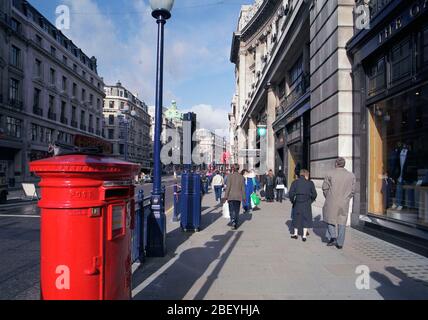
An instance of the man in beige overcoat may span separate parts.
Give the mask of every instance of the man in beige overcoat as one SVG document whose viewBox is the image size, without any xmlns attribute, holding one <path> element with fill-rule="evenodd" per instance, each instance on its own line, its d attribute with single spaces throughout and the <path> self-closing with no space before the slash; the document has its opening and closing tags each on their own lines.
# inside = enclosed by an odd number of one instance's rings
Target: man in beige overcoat
<svg viewBox="0 0 428 320">
<path fill-rule="evenodd" d="M 354 196 L 356 179 L 354 174 L 345 169 L 346 162 L 344 158 L 337 158 L 335 165 L 335 169 L 328 173 L 326 176 L 322 187 L 324 195 L 326 199 L 323 209 L 323 219 L 327 226 L 326 236 L 329 242 L 328 242 L 327 246 L 336 246 L 338 249 L 342 249 L 345 241 L 345 234 L 349 210 L 350 199 Z M 338 226 L 338 233 L 336 237 L 336 226 Z"/>
<path fill-rule="evenodd" d="M 228 202 L 231 221 L 232 228 L 235 230 L 239 227 L 239 214 L 241 202 L 245 202 L 246 198 L 245 185 L 245 180 L 243 176 L 239 172 L 239 165 L 235 164 L 232 168 L 232 173 L 228 176 L 226 184 L 225 199 Z"/>
</svg>

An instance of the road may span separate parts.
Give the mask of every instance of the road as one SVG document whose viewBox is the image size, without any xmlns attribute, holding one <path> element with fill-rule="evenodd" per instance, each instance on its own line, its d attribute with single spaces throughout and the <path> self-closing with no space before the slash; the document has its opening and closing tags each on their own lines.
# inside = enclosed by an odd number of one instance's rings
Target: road
<svg viewBox="0 0 428 320">
<path fill-rule="evenodd" d="M 1 259 L 0 268 L 0 300 L 9 300 L 16 299 L 20 300 L 35 299 L 39 299 L 39 280 L 40 238 L 40 214 L 38 209 L 36 203 L 16 203 L 9 205 L 0 205 L 0 255 Z M 174 183 L 172 179 L 166 178 L 163 182 L 166 188 L 166 206 L 167 214 L 171 217 L 173 202 L 173 187 Z M 151 183 L 136 187 L 136 194 L 142 188 L 144 191 L 145 197 L 150 196 L 152 187 Z"/>
</svg>

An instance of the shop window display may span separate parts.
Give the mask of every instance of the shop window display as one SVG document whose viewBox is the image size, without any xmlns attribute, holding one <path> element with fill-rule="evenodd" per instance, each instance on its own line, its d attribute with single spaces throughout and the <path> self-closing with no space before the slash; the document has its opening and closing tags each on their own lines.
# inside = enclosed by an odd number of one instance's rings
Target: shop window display
<svg viewBox="0 0 428 320">
<path fill-rule="evenodd" d="M 428 227 L 428 84 L 421 87 L 407 92 L 395 97 L 370 106 L 369 165 L 369 213 L 379 215 L 417 225 Z"/>
</svg>

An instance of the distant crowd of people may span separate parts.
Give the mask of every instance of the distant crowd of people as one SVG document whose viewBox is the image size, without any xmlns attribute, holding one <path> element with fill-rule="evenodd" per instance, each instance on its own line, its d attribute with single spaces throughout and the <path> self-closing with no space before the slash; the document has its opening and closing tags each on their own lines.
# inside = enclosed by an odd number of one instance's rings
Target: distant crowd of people
<svg viewBox="0 0 428 320">
<path fill-rule="evenodd" d="M 251 213 L 256 206 L 253 199 L 259 196 L 268 203 L 276 201 L 281 204 L 286 197 L 292 202 L 291 217 L 291 239 L 298 239 L 301 234 L 302 241 L 306 242 L 309 235 L 309 231 L 313 226 L 312 205 L 318 197 L 314 182 L 310 178 L 309 170 L 298 165 L 295 169 L 295 179 L 288 188 L 287 179 L 281 169 L 275 176 L 272 169 L 261 176 L 257 176 L 254 170 L 240 170 L 239 165 L 233 165 L 229 171 L 209 171 L 201 173 L 202 181 L 202 193 L 207 194 L 210 185 L 214 193 L 215 200 L 219 205 L 227 201 L 230 218 L 229 224 L 234 230 L 238 229 L 241 205 L 244 213 Z M 354 196 L 356 179 L 354 174 L 345 168 L 346 162 L 344 158 L 338 158 L 335 162 L 335 168 L 326 174 L 322 185 L 322 189 L 325 199 L 323 210 L 323 220 L 326 225 L 326 237 L 328 241 L 327 245 L 342 249 L 345 241 L 345 234 L 348 217 L 350 200 Z"/>
</svg>

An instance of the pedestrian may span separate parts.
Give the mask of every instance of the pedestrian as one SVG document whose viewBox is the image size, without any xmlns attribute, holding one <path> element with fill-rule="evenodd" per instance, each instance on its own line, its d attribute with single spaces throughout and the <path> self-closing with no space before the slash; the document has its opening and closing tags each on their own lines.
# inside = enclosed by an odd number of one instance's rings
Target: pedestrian
<svg viewBox="0 0 428 320">
<path fill-rule="evenodd" d="M 225 194 L 225 200 L 228 201 L 231 220 L 230 223 L 233 229 L 236 230 L 239 225 L 239 215 L 241 203 L 246 201 L 245 187 L 245 183 L 244 178 L 239 172 L 239 165 L 236 164 L 233 169 L 233 173 L 229 174 Z"/>
<path fill-rule="evenodd" d="M 327 246 L 335 246 L 339 249 L 342 249 L 344 244 L 346 227 L 348 219 L 349 205 L 351 198 L 354 196 L 356 179 L 353 173 L 345 169 L 346 162 L 345 159 L 340 157 L 335 161 L 335 169 L 326 175 L 322 187 L 323 192 L 326 200 L 323 209 L 323 219 L 327 226 L 326 236 L 328 241 Z M 336 233 L 336 225 L 338 228 L 338 233 Z"/>
<path fill-rule="evenodd" d="M 204 194 L 207 194 L 208 192 L 208 184 L 209 184 L 207 175 L 205 174 L 207 173 L 202 173 L 201 180 L 201 181 L 203 188 Z"/>
<path fill-rule="evenodd" d="M 222 191 L 224 184 L 224 180 L 223 178 L 218 171 L 216 171 L 212 181 L 212 189 L 214 190 L 215 194 L 215 198 L 216 202 L 221 202 L 222 192 Z"/>
<path fill-rule="evenodd" d="M 270 170 L 269 171 L 265 179 L 265 193 L 266 201 L 269 202 L 273 202 L 275 197 L 274 192 L 275 182 L 273 172 L 274 171 Z"/>
<path fill-rule="evenodd" d="M 312 207 L 312 203 L 316 200 L 317 194 L 314 183 L 309 179 L 309 171 L 303 168 L 300 172 L 300 176 L 298 180 L 293 181 L 290 187 L 289 194 L 290 200 L 293 204 L 292 211 L 293 211 L 292 218 L 292 229 L 294 229 L 294 234 L 290 237 L 297 240 L 298 238 L 299 231 L 301 231 L 302 237 L 302 241 L 306 242 L 309 228 L 313 228 Z"/>
<path fill-rule="evenodd" d="M 285 188 L 287 187 L 287 181 L 284 174 L 282 170 L 280 170 L 277 175 L 276 179 L 275 180 L 275 186 L 277 193 L 276 201 L 282 203 L 284 195 Z"/>
<path fill-rule="evenodd" d="M 257 181 L 256 181 L 254 173 L 248 171 L 248 170 L 244 169 L 243 171 L 242 169 L 241 175 L 243 175 L 245 180 L 245 187 L 246 199 L 244 203 L 243 204 L 243 208 L 245 212 L 245 213 L 252 212 L 251 195 L 257 190 L 258 186 Z"/>
</svg>

